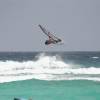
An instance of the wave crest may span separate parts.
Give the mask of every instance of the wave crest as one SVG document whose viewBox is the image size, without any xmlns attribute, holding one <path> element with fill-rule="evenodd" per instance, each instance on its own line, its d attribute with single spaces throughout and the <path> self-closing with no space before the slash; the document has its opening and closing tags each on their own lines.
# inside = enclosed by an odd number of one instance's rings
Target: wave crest
<svg viewBox="0 0 100 100">
<path fill-rule="evenodd" d="M 68 63 L 70 64 L 64 62 L 61 57 L 57 55 L 55 56 L 48 56 L 44 54 L 36 56 L 37 58 L 37 60 L 31 61 L 17 62 L 19 61 L 4 61 L 6 62 L 0 61 L 0 83 L 13 81 L 22 80 L 32 79 L 49 80 L 77 80 L 75 79 L 80 80 L 91 80 L 100 81 L 100 68 L 91 67 L 89 68 L 81 67 L 81 65 L 72 64 Z M 79 67 L 76 67 L 77 66 Z"/>
</svg>

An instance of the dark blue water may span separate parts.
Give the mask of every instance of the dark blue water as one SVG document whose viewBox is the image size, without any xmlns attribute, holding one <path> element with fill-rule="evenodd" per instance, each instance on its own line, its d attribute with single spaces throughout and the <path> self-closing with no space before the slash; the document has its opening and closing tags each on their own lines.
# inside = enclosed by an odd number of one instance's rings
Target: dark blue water
<svg viewBox="0 0 100 100">
<path fill-rule="evenodd" d="M 45 52 L 45 55 L 51 56 L 55 56 L 58 55 L 66 62 L 71 62 L 87 66 L 88 67 L 92 66 L 99 67 L 100 67 L 100 52 Z M 20 62 L 23 61 L 33 60 L 37 60 L 36 56 L 39 54 L 44 53 L 42 52 L 0 52 L 0 60 L 7 61 L 7 60 L 20 61 Z M 98 58 L 95 58 L 96 57 Z"/>
</svg>

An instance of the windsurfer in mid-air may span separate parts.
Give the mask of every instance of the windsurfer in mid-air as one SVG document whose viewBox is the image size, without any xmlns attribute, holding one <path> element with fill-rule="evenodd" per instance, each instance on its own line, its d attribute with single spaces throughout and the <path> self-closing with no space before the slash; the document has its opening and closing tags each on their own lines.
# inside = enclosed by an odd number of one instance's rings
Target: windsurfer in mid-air
<svg viewBox="0 0 100 100">
<path fill-rule="evenodd" d="M 54 44 L 56 44 L 62 41 L 62 40 L 57 37 L 56 37 L 52 34 L 49 32 L 44 28 L 40 25 L 39 26 L 43 32 L 44 33 L 48 36 L 49 39 L 45 41 L 45 45 Z"/>
</svg>

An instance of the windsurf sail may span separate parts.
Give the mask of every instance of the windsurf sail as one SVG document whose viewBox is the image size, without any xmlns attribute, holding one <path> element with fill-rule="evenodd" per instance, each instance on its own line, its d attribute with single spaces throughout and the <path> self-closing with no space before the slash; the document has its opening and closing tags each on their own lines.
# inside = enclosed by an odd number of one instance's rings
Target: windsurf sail
<svg viewBox="0 0 100 100">
<path fill-rule="evenodd" d="M 40 28 L 43 32 L 44 33 L 50 38 L 54 40 L 58 40 L 59 38 L 54 35 L 43 27 L 44 26 L 39 25 Z"/>
</svg>

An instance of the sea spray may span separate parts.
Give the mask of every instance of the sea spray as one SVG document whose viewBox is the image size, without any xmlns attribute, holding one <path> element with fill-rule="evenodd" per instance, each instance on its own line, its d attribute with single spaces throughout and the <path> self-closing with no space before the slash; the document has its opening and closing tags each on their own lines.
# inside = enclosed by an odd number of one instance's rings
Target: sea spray
<svg viewBox="0 0 100 100">
<path fill-rule="evenodd" d="M 96 68 L 95 66 L 87 67 L 80 64 L 72 63 L 73 62 L 69 63 L 64 61 L 61 56 L 56 54 L 57 55 L 46 55 L 45 53 L 41 53 L 35 56 L 36 59 L 24 61 L 16 61 L 10 60 L 2 61 L 1 59 L 0 64 L 0 83 L 7 82 L 22 80 L 32 79 L 47 80 L 51 81 L 52 80 L 83 80 L 89 80 L 100 81 L 100 68 Z"/>
</svg>

